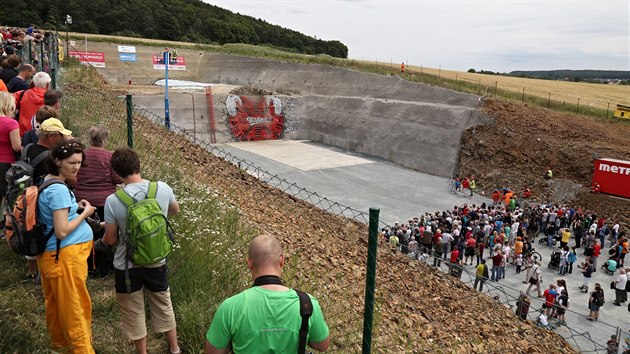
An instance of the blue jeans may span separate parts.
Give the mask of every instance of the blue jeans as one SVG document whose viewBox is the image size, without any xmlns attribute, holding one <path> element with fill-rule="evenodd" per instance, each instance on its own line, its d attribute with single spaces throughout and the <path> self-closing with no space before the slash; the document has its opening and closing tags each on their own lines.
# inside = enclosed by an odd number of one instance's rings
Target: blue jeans
<svg viewBox="0 0 630 354">
<path fill-rule="evenodd" d="M 549 247 L 552 247 L 553 245 L 553 236 L 554 238 L 553 234 L 549 234 L 548 236 L 547 234 L 547 243 Z"/>
<path fill-rule="evenodd" d="M 498 281 L 499 266 L 493 266 L 492 270 L 491 271 L 491 280 L 494 281 Z"/>
</svg>

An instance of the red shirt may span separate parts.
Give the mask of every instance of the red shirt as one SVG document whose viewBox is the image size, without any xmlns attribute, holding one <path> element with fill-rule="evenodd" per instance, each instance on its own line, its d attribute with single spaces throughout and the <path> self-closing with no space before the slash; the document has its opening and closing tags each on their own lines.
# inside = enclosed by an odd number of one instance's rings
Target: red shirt
<svg viewBox="0 0 630 354">
<path fill-rule="evenodd" d="M 553 306 L 557 293 L 555 290 L 550 289 L 546 289 L 543 294 L 545 298 L 545 305 L 547 305 L 549 307 Z"/>
<path fill-rule="evenodd" d="M 598 244 L 597 244 L 593 246 L 593 256 L 597 257 L 598 256 L 600 255 L 601 250 L 601 246 Z"/>
<path fill-rule="evenodd" d="M 451 253 L 450 259 L 451 263 L 456 263 L 458 260 L 459 255 L 459 251 L 457 250 L 453 250 Z"/>
<path fill-rule="evenodd" d="M 474 248 L 476 244 L 476 243 L 475 239 L 471 237 L 472 238 L 469 238 L 466 242 L 466 247 Z"/>
<path fill-rule="evenodd" d="M 31 123 L 31 119 L 36 113 L 40 107 L 44 105 L 44 95 L 48 89 L 36 87 L 26 91 L 22 96 L 22 91 L 15 92 L 14 97 L 17 103 L 20 99 L 20 95 L 22 98 L 19 104 L 20 108 L 19 114 L 19 122 L 20 136 L 22 136 L 28 131 L 32 129 Z"/>
</svg>

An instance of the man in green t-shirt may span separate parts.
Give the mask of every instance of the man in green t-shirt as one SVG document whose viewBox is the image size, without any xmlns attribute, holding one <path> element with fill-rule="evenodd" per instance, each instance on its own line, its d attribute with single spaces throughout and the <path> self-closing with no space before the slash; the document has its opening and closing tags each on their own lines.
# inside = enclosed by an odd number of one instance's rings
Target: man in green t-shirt
<svg viewBox="0 0 630 354">
<path fill-rule="evenodd" d="M 260 352 L 269 353 L 298 353 L 299 333 L 302 321 L 299 297 L 295 291 L 282 285 L 280 278 L 285 260 L 280 242 L 271 235 L 262 235 L 253 239 L 250 244 L 247 263 L 254 280 L 254 286 L 224 301 L 217 310 L 206 336 L 205 353 L 229 353 L 231 349 L 235 354 Z M 319 351 L 324 351 L 328 349 L 330 341 L 328 328 L 317 300 L 309 294 L 312 304 L 313 312 L 309 319 L 307 343 L 312 348 Z"/>
</svg>

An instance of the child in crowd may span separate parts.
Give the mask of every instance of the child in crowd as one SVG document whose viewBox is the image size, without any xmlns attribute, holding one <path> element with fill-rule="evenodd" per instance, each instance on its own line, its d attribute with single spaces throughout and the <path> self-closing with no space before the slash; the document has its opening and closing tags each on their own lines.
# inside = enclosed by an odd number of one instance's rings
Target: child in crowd
<svg viewBox="0 0 630 354">
<path fill-rule="evenodd" d="M 515 263 L 516 265 L 516 274 L 520 274 L 521 270 L 522 267 L 524 262 L 522 254 L 519 254 L 516 259 Z"/>
</svg>

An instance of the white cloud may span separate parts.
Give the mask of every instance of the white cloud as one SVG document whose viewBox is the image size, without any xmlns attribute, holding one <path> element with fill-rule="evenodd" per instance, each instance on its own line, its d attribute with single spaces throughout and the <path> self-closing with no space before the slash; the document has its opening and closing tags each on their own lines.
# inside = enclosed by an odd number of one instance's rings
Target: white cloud
<svg viewBox="0 0 630 354">
<path fill-rule="evenodd" d="M 453 1 L 237 1 L 220 0 L 206 2 L 319 38 L 339 40 L 348 46 L 350 57 L 398 62 L 407 61 L 412 64 L 459 70 L 466 70 L 471 67 L 497 71 L 571 68 L 576 69 L 594 68 L 616 70 L 630 70 L 630 6 L 626 0 L 574 1 L 553 0 Z"/>
</svg>

